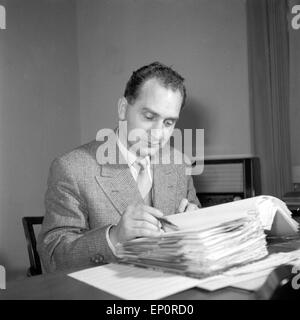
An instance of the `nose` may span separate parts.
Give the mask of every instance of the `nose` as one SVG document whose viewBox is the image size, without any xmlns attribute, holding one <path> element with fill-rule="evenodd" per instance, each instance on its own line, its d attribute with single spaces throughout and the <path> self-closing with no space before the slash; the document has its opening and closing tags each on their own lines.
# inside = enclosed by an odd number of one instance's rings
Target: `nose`
<svg viewBox="0 0 300 320">
<path fill-rule="evenodd" d="M 163 132 L 164 127 L 163 122 L 159 121 L 158 121 L 154 123 L 150 131 L 150 135 L 153 142 L 157 141 L 157 142 L 161 140 L 163 138 L 164 130 Z"/>
</svg>

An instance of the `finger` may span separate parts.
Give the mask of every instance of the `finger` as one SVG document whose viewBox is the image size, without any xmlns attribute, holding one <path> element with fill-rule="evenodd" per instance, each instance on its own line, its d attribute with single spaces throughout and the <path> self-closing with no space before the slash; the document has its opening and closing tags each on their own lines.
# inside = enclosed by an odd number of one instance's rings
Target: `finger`
<svg viewBox="0 0 300 320">
<path fill-rule="evenodd" d="M 135 228 L 137 229 L 133 229 L 133 234 L 134 232 L 135 237 L 157 237 L 162 235 L 164 233 L 161 231 L 153 231 L 148 229 L 140 228 Z"/>
<path fill-rule="evenodd" d="M 151 231 L 160 231 L 160 227 L 157 225 L 155 225 L 144 220 L 143 221 L 141 220 L 136 220 L 133 225 L 133 228 L 142 229 L 147 229 Z"/>
<path fill-rule="evenodd" d="M 159 210 L 153 207 L 147 206 L 148 205 L 144 205 L 143 204 L 142 209 L 145 211 L 149 213 L 153 216 L 158 218 L 163 217 L 164 214 Z"/>
<path fill-rule="evenodd" d="M 189 203 L 186 209 L 186 211 L 194 211 L 198 209 L 198 206 L 194 204 L 190 203 Z"/>
<path fill-rule="evenodd" d="M 151 214 L 145 211 L 138 211 L 133 217 L 132 215 L 132 220 L 139 221 L 146 221 L 156 226 L 161 227 L 161 223 Z"/>
<path fill-rule="evenodd" d="M 183 213 L 185 211 L 188 204 L 188 200 L 185 198 L 183 198 L 180 203 L 178 210 L 179 213 Z"/>
</svg>

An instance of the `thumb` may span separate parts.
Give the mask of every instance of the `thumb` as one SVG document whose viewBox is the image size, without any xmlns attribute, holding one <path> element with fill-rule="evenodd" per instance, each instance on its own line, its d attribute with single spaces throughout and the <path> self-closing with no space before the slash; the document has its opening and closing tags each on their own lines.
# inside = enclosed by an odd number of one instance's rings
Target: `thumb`
<svg viewBox="0 0 300 320">
<path fill-rule="evenodd" d="M 179 208 L 178 206 L 178 211 L 179 213 L 183 213 L 185 210 L 188 204 L 188 200 L 185 198 L 183 198 L 180 203 Z"/>
</svg>

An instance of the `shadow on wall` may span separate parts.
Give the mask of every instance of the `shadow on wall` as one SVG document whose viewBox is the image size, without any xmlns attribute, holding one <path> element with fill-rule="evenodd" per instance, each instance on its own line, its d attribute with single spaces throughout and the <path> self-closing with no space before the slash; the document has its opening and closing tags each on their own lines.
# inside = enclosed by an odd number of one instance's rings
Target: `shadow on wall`
<svg viewBox="0 0 300 320">
<path fill-rule="evenodd" d="M 212 139 L 209 128 L 209 124 L 213 122 L 211 114 L 207 111 L 207 107 L 201 104 L 198 100 L 193 97 L 187 99 L 185 108 L 181 112 L 179 120 L 177 123 L 176 127 L 182 130 L 187 129 L 192 129 L 193 131 L 192 150 L 192 154 L 195 155 L 196 153 L 196 146 L 195 129 L 204 129 L 204 142 L 205 146 L 209 145 Z"/>
</svg>

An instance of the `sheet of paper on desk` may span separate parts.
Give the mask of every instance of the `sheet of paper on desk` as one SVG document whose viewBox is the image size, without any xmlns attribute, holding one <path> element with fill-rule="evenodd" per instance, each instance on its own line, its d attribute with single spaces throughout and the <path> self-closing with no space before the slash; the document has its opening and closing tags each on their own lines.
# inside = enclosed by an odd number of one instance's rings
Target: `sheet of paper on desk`
<svg viewBox="0 0 300 320">
<path fill-rule="evenodd" d="M 83 282 L 123 299 L 130 300 L 153 300 L 160 299 L 196 286 L 198 282 L 197 279 L 166 273 L 154 270 L 119 264 L 108 264 L 101 266 L 87 269 L 69 274 L 69 276 Z"/>
<path fill-rule="evenodd" d="M 236 283 L 232 285 L 233 287 L 250 291 L 255 291 L 262 287 L 262 286 L 265 282 L 266 281 L 269 274 L 258 277 L 256 277 L 250 280 L 246 280 Z"/>
<path fill-rule="evenodd" d="M 261 272 L 255 273 L 235 277 L 235 276 L 218 275 L 201 280 L 199 280 L 197 287 L 203 289 L 210 291 L 213 291 L 227 287 L 234 287 L 251 291 L 254 291 L 260 288 L 267 278 L 271 271 L 265 271 Z"/>
<path fill-rule="evenodd" d="M 295 251 L 277 253 L 269 255 L 268 257 L 263 259 L 256 262 L 251 263 L 241 267 L 232 268 L 232 269 L 220 275 L 209 277 L 199 281 L 198 286 L 199 288 L 211 291 L 217 290 L 226 287 L 231 286 L 248 290 L 257 290 L 265 281 L 270 273 L 277 267 L 284 264 L 300 265 L 300 250 L 293 250 Z"/>
</svg>

